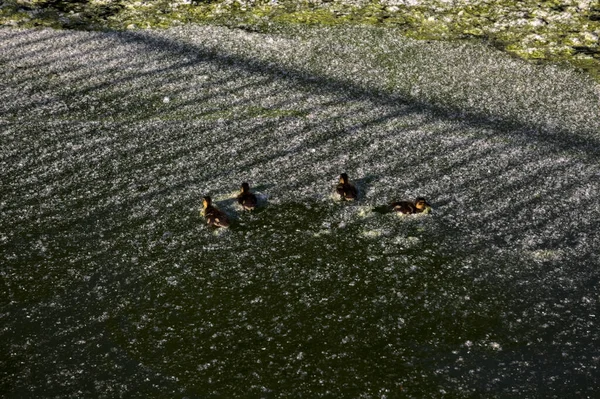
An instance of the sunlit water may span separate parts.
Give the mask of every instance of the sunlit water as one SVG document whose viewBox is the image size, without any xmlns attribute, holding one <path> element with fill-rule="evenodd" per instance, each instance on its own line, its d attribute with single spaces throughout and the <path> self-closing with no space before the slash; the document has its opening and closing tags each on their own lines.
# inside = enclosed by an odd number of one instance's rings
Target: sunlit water
<svg viewBox="0 0 600 399">
<path fill-rule="evenodd" d="M 600 211 L 598 149 L 598 88 L 582 76 L 554 67 L 535 67 L 476 46 L 409 41 L 374 30 L 308 30 L 301 36 L 268 36 L 215 28 L 190 27 L 162 32 L 108 33 L 0 30 L 2 44 L 0 249 L 2 257 L 1 390 L 6 397 L 257 397 L 520 397 L 597 397 L 599 377 L 598 284 Z M 234 220 L 229 230 L 210 230 L 200 215 L 201 197 L 208 194 Z M 402 217 L 382 210 L 391 201 L 425 196 L 433 206 L 432 214 Z M 361 191 L 358 202 L 338 203 L 330 195 L 340 172 L 347 172 Z M 241 212 L 233 199 L 241 182 L 247 180 L 263 200 L 257 212 Z"/>
</svg>

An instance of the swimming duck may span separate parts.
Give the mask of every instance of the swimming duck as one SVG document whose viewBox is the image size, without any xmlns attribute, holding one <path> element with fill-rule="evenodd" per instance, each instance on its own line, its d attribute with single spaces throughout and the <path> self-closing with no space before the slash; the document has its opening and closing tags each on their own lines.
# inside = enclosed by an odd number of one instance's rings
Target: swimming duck
<svg viewBox="0 0 600 399">
<path fill-rule="evenodd" d="M 203 214 L 206 219 L 207 224 L 216 227 L 229 227 L 230 222 L 226 214 L 218 209 L 212 205 L 212 201 L 210 196 L 204 196 L 203 199 Z"/>
<path fill-rule="evenodd" d="M 346 173 L 342 173 L 339 178 L 339 182 L 336 187 L 336 191 L 339 196 L 344 200 L 355 200 L 358 194 L 358 191 L 355 186 L 348 182 L 348 176 Z"/>
<path fill-rule="evenodd" d="M 250 192 L 249 184 L 245 182 L 241 184 L 241 191 L 237 198 L 238 203 L 242 206 L 244 210 L 254 210 L 257 205 L 257 199 L 256 195 Z"/>
<path fill-rule="evenodd" d="M 417 197 L 414 202 L 406 201 L 401 201 L 392 203 L 391 205 L 394 211 L 399 212 L 403 214 L 407 214 L 428 213 L 431 209 L 431 207 L 423 197 Z"/>
</svg>

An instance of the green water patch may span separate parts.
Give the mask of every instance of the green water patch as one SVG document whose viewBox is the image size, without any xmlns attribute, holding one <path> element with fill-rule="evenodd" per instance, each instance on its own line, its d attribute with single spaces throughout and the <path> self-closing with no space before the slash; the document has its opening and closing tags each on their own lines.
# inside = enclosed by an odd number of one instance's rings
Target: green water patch
<svg viewBox="0 0 600 399">
<path fill-rule="evenodd" d="M 97 386 L 84 388 L 84 392 L 127 392 L 134 386 L 151 395 L 185 395 L 189 397 L 261 397 L 400 396 L 437 396 L 441 390 L 455 397 L 471 397 L 489 386 L 491 376 L 501 374 L 493 387 L 502 393 L 514 388 L 516 374 L 540 367 L 538 355 L 546 350 L 537 338 L 549 339 L 565 333 L 557 323 L 561 305 L 536 287 L 523 290 L 499 280 L 486 263 L 459 244 L 461 233 L 436 214 L 402 217 L 390 212 L 374 212 L 371 206 L 306 199 L 283 204 L 263 202 L 257 212 L 239 212 L 230 198 L 216 201 L 234 219 L 230 230 L 209 229 L 198 214 L 173 207 L 156 219 L 117 208 L 77 235 L 76 246 L 53 242 L 68 255 L 63 260 L 49 256 L 43 275 L 22 267 L 18 275 L 4 274 L 13 294 L 17 283 L 30 295 L 22 298 L 13 295 L 14 311 L 26 311 L 30 318 L 7 326 L 12 332 L 39 338 L 57 322 L 62 333 L 30 344 L 16 337 L 11 344 L 22 362 L 34 355 L 51 357 L 62 372 L 76 375 L 85 359 L 92 359 Z M 496 258 L 494 267 L 508 269 L 512 262 Z M 31 366 L 33 375 L 42 374 L 49 364 Z M 40 261 L 25 255 L 21 260 L 23 267 Z M 72 346 L 67 357 L 55 349 L 62 345 Z M 49 382 L 45 389 L 58 393 L 62 387 Z M 110 382 L 115 369 L 123 386 Z M 139 384 L 142 375 L 156 385 Z M 572 326 L 579 314 L 567 316 Z M 18 247 L 24 256 L 32 247 Z M 521 363 L 510 363 L 518 352 Z M 553 349 L 547 361 L 556 361 Z"/>
<path fill-rule="evenodd" d="M 163 375 L 172 376 L 186 394 L 211 397 L 226 396 L 276 397 L 282 392 L 322 396 L 330 395 L 375 394 L 380 389 L 421 395 L 438 391 L 435 363 L 446 374 L 465 342 L 477 342 L 483 352 L 495 353 L 494 345 L 509 345 L 502 321 L 507 306 L 499 299 L 500 289 L 467 277 L 463 268 L 464 253 L 453 245 L 453 234 L 432 216 L 411 217 L 374 213 L 357 205 L 306 201 L 301 203 L 267 205 L 256 212 L 232 213 L 233 223 L 229 230 L 214 230 L 205 226 L 201 217 L 174 216 L 154 227 L 157 232 L 168 230 L 148 251 L 135 248 L 135 264 L 128 265 L 129 281 L 110 301 L 116 305 L 105 325 L 111 338 L 129 357 Z M 224 210 L 230 205 L 228 201 L 219 202 Z M 122 252 L 133 251 L 124 244 Z"/>
<path fill-rule="evenodd" d="M 28 27 L 42 26 L 71 29 L 132 29 L 165 28 L 191 23 L 210 23 L 266 33 L 285 31 L 290 24 L 329 26 L 347 24 L 372 25 L 389 27 L 408 37 L 425 40 L 478 40 L 525 59 L 568 63 L 587 72 L 598 80 L 600 68 L 600 51 L 598 46 L 600 31 L 600 19 L 597 7 L 587 3 L 545 1 L 541 2 L 508 0 L 491 4 L 483 3 L 451 4 L 435 1 L 421 1 L 411 5 L 402 4 L 394 5 L 378 1 L 356 3 L 343 1 L 323 2 L 304 2 L 280 1 L 276 3 L 266 1 L 246 2 L 205 1 L 188 3 L 173 1 L 135 2 L 127 0 L 115 2 L 79 1 L 75 2 L 45 1 L 20 2 L 11 0 L 0 11 L 0 22 L 5 25 Z"/>
</svg>

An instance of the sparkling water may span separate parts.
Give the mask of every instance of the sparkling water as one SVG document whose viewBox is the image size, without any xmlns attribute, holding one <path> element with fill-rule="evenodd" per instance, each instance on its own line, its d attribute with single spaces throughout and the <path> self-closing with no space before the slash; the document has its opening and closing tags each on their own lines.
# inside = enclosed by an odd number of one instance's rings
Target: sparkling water
<svg viewBox="0 0 600 399">
<path fill-rule="evenodd" d="M 2 322 L 2 392 L 10 398 L 125 397 L 251 398 L 540 397 L 597 397 L 600 353 L 598 322 L 600 90 L 591 79 L 563 67 L 531 65 L 479 44 L 414 41 L 378 28 L 295 28 L 270 35 L 213 27 L 188 26 L 163 31 L 95 32 L 2 29 L 0 126 Z M 227 230 L 209 229 L 199 212 L 204 194 L 233 220 Z M 431 214 L 399 216 L 389 211 L 389 202 L 425 197 L 433 207 Z M 342 171 L 359 188 L 359 200 L 342 204 L 331 196 Z M 243 213 L 234 199 L 244 180 L 259 197 L 259 210 Z"/>
</svg>

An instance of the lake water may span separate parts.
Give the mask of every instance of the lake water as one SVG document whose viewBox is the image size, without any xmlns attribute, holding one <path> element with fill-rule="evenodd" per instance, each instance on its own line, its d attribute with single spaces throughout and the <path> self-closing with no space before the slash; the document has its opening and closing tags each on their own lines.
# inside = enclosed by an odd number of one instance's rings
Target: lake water
<svg viewBox="0 0 600 399">
<path fill-rule="evenodd" d="M 265 35 L 207 27 L 187 27 L 157 32 L 70 32 L 1 29 L 2 55 L 0 246 L 2 265 L 1 391 L 6 398 L 130 397 L 247 398 L 598 397 L 600 336 L 598 329 L 600 194 L 598 86 L 584 76 L 555 66 L 534 66 L 478 45 L 410 41 L 373 28 L 304 29 L 293 34 Z M 432 214 L 402 217 L 380 210 L 391 201 L 425 196 L 433 206 Z M 210 230 L 200 215 L 202 195 L 207 195 L 234 220 L 229 230 Z M 357 202 L 339 203 L 330 196 L 340 172 L 347 172 L 361 191 Z M 241 212 L 233 199 L 242 181 L 248 181 L 262 200 L 256 212 Z"/>
</svg>

